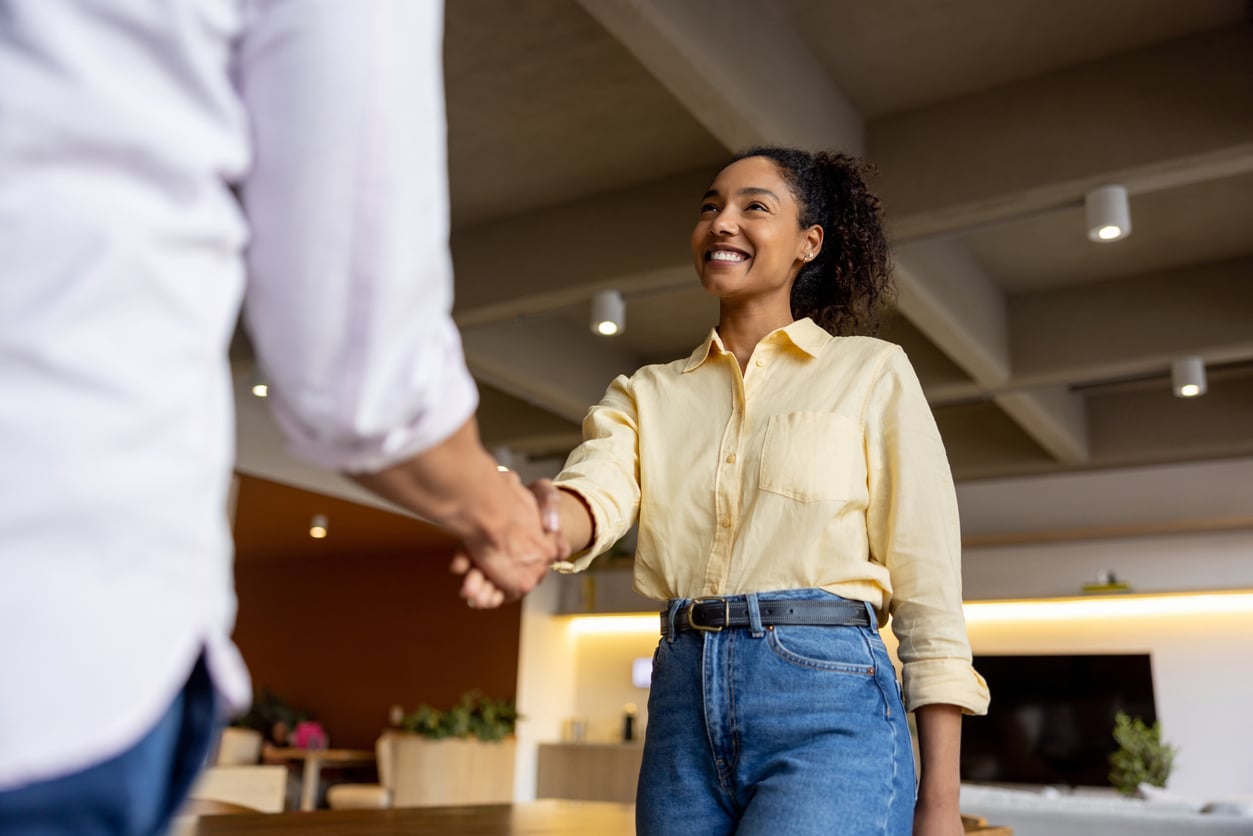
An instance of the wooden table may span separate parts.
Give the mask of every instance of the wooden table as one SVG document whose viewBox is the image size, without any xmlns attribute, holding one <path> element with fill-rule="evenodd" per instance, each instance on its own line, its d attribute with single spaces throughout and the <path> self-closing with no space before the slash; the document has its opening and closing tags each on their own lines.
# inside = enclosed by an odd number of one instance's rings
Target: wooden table
<svg viewBox="0 0 1253 836">
<path fill-rule="evenodd" d="M 962 820 L 965 833 L 981 836 L 1013 836 L 1012 828 L 1003 826 L 988 825 L 985 818 L 963 814 Z"/>
<path fill-rule="evenodd" d="M 392 836 L 593 836 L 635 836 L 634 805 L 621 803 L 561 800 L 544 800 L 522 804 L 455 807 L 429 807 L 380 810 L 352 810 L 299 812 L 271 815 L 208 816 L 199 821 L 195 836 Z M 1012 836 L 1011 828 L 989 827 L 972 819 L 967 832 L 987 836 Z"/>
<path fill-rule="evenodd" d="M 367 765 L 375 763 L 376 757 L 375 752 L 370 750 L 334 749 L 307 749 L 290 747 L 292 748 L 270 748 L 266 750 L 267 757 L 293 761 L 303 761 L 300 810 L 311 811 L 315 809 L 322 765 Z"/>
<path fill-rule="evenodd" d="M 349 810 L 298 812 L 270 815 L 238 815 L 208 816 L 199 820 L 195 835 L 200 836 L 266 836 L 273 834 L 297 836 L 467 836 L 634 836 L 634 806 L 627 804 L 558 800 L 546 800 L 522 804 L 469 807 L 430 807 L 381 810 Z"/>
</svg>

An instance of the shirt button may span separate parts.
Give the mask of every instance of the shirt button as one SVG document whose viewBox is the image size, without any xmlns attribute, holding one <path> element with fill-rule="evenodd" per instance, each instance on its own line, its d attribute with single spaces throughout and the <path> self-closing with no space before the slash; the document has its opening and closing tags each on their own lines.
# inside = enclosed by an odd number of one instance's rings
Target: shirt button
<svg viewBox="0 0 1253 836">
<path fill-rule="evenodd" d="M 731 464 L 735 463 L 737 459 L 736 453 L 731 453 L 725 459 L 726 463 Z"/>
<path fill-rule="evenodd" d="M 763 367 L 766 365 L 766 361 L 762 359 L 758 359 L 755 361 L 755 365 L 759 367 Z"/>
<path fill-rule="evenodd" d="M 721 522 L 722 527 L 726 528 L 730 528 L 732 524 L 731 518 L 724 518 Z"/>
</svg>

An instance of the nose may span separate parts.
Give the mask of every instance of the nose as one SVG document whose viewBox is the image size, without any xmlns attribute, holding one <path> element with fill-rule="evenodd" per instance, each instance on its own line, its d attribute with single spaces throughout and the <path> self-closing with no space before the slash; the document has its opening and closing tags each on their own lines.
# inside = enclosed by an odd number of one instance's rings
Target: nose
<svg viewBox="0 0 1253 836">
<path fill-rule="evenodd" d="M 710 235 L 714 237 L 734 235 L 738 230 L 738 226 L 731 212 L 724 209 L 715 216 L 710 226 Z"/>
</svg>

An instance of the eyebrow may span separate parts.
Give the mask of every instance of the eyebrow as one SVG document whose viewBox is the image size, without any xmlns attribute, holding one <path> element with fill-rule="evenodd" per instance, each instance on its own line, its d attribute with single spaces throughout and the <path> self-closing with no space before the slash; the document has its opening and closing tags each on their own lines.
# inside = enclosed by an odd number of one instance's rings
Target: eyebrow
<svg viewBox="0 0 1253 836">
<path fill-rule="evenodd" d="M 772 198 L 778 203 L 779 197 L 773 192 L 767 189 L 758 187 L 748 187 L 739 190 L 737 194 L 741 196 L 768 196 Z M 706 192 L 703 199 L 721 196 L 717 190 L 712 189 Z"/>
</svg>

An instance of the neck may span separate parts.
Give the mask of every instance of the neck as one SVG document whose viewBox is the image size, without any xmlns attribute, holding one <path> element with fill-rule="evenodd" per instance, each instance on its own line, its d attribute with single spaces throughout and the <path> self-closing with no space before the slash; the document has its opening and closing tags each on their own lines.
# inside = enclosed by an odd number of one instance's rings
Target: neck
<svg viewBox="0 0 1253 836">
<path fill-rule="evenodd" d="M 762 338 L 775 330 L 786 326 L 794 321 L 789 307 L 779 307 L 733 306 L 724 301 L 721 305 L 718 332 L 723 344 L 736 357 L 742 372 L 746 368 L 753 351 Z"/>
</svg>

